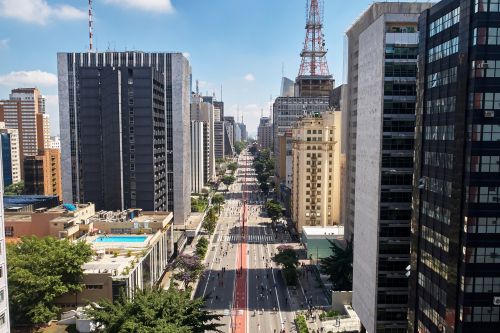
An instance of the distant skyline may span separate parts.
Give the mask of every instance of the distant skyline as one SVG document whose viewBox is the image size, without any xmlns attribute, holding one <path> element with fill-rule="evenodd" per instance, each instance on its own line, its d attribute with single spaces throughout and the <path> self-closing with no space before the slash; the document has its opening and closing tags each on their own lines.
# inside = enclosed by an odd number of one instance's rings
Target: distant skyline
<svg viewBox="0 0 500 333">
<path fill-rule="evenodd" d="M 270 100 L 279 94 L 282 71 L 287 78 L 295 79 L 300 65 L 300 53 L 305 35 L 306 0 L 257 0 L 253 1 L 237 0 L 94 0 L 94 46 L 97 51 L 115 50 L 166 51 L 181 51 L 189 58 L 192 68 L 194 91 L 195 81 L 199 79 L 200 93 L 220 96 L 221 86 L 226 109 L 225 114 L 235 116 L 238 104 L 250 134 L 255 135 L 262 108 L 267 116 L 270 111 Z M 47 109 L 51 119 L 51 135 L 59 135 L 57 91 L 57 52 L 85 52 L 88 48 L 87 1 L 0 0 L 0 99 L 6 99 L 11 89 L 21 87 L 38 87 L 47 98 Z M 361 0 L 346 2 L 342 0 L 325 0 L 324 31 L 328 53 L 327 57 L 330 71 L 339 86 L 343 81 L 344 32 L 373 1 Z"/>
</svg>

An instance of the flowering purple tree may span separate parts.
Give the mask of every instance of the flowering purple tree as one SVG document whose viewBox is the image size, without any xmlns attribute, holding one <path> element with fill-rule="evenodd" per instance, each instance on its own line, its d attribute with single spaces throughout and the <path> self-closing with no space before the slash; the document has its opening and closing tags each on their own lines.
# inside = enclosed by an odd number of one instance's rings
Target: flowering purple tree
<svg viewBox="0 0 500 333">
<path fill-rule="evenodd" d="M 189 284 L 195 282 L 203 270 L 204 266 L 201 262 L 198 256 L 194 255 L 180 254 L 173 263 L 173 267 L 176 271 L 173 276 L 176 280 L 184 282 L 184 287 L 187 291 Z"/>
</svg>

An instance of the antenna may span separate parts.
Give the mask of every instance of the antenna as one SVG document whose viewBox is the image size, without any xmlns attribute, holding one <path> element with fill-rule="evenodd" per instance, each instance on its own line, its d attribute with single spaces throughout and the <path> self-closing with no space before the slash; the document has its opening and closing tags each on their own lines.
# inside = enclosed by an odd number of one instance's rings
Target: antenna
<svg viewBox="0 0 500 333">
<path fill-rule="evenodd" d="M 88 14 L 89 32 L 89 51 L 92 52 L 93 50 L 93 17 L 92 4 L 92 0 L 88 0 Z"/>
<path fill-rule="evenodd" d="M 273 120 L 272 119 L 273 107 L 272 99 L 272 95 L 270 95 L 269 111 L 269 119 Z"/>
<path fill-rule="evenodd" d="M 261 108 L 261 118 L 263 118 L 263 108 Z"/>
<path fill-rule="evenodd" d="M 199 82 L 200 81 L 196 80 L 196 93 L 199 97 Z"/>
<path fill-rule="evenodd" d="M 222 84 L 221 83 L 220 90 L 220 99 L 221 103 L 223 101 L 222 94 L 222 90 L 223 92 L 222 88 Z"/>
<path fill-rule="evenodd" d="M 308 75 L 306 76 L 329 75 L 329 71 L 326 56 L 327 51 L 325 48 L 325 43 L 323 31 L 323 14 L 324 2 L 321 0 L 311 0 L 306 2 L 306 5 L 310 5 L 308 9 L 306 9 L 306 35 L 303 49 L 300 54 L 301 58 L 302 58 L 299 72 L 299 76 Z"/>
</svg>

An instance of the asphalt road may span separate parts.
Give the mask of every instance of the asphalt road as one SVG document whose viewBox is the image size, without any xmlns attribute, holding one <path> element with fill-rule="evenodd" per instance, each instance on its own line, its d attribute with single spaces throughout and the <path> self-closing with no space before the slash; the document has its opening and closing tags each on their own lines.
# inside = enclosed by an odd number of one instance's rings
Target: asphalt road
<svg viewBox="0 0 500 333">
<path fill-rule="evenodd" d="M 282 234 L 276 235 L 270 225 L 270 220 L 264 214 L 263 203 L 264 199 L 260 192 L 251 162 L 253 157 L 247 152 L 242 152 L 239 159 L 239 167 L 237 171 L 237 180 L 225 194 L 226 201 L 206 259 L 207 269 L 197 285 L 195 297 L 207 297 L 206 306 L 210 310 L 223 315 L 221 321 L 224 325 L 221 329 L 225 332 L 237 333 L 242 332 L 251 332 L 280 333 L 283 328 L 285 332 L 295 332 L 293 321 L 293 314 L 289 306 L 290 296 L 282 278 L 280 269 L 270 260 L 279 245 L 278 241 L 288 241 L 287 236 Z M 242 220 L 245 213 L 245 236 L 242 242 Z M 242 275 L 236 273 L 241 267 L 242 257 L 245 269 Z M 243 208 L 243 197 L 247 203 L 245 212 Z"/>
</svg>

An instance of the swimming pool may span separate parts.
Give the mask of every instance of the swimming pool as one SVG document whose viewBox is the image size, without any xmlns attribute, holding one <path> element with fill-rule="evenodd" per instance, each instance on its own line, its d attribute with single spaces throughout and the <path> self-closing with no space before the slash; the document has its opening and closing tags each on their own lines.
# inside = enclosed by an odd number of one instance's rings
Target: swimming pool
<svg viewBox="0 0 500 333">
<path fill-rule="evenodd" d="M 147 236 L 99 236 L 98 238 L 93 241 L 96 243 L 110 243 L 129 242 L 138 242 L 136 243 L 144 242 L 147 238 Z"/>
</svg>

